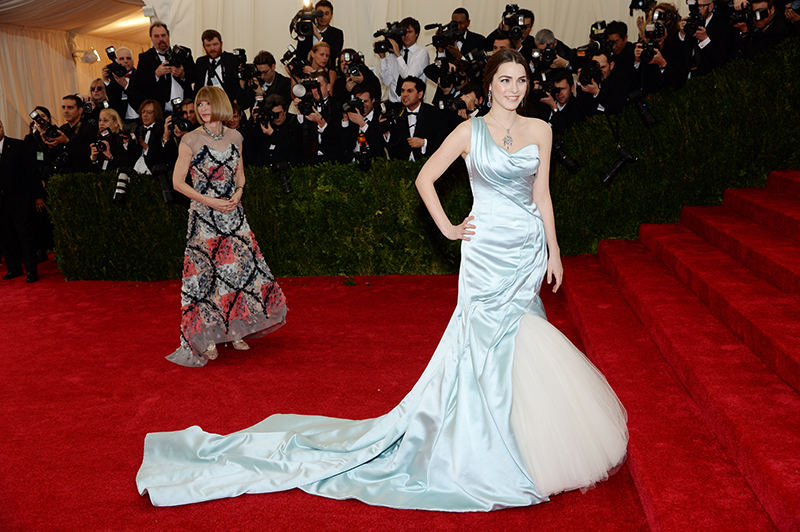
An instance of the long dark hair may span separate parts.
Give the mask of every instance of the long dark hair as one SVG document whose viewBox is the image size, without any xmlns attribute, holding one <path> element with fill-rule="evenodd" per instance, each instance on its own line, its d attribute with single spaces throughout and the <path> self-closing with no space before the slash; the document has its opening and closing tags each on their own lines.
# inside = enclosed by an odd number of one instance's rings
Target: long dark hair
<svg viewBox="0 0 800 532">
<path fill-rule="evenodd" d="M 527 60 L 518 52 L 510 49 L 503 49 L 494 53 L 488 61 L 485 68 L 483 81 L 484 91 L 487 96 L 489 95 L 491 83 L 497 71 L 502 64 L 509 63 L 515 63 L 521 65 L 524 69 L 527 81 L 526 93 L 517 109 L 518 113 L 526 114 L 527 96 L 530 90 L 530 71 Z"/>
</svg>

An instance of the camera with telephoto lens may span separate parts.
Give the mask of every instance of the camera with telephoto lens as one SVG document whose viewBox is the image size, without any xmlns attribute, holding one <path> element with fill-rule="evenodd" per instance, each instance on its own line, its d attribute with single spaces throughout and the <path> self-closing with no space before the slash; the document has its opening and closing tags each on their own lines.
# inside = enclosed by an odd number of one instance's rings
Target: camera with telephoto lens
<svg viewBox="0 0 800 532">
<path fill-rule="evenodd" d="M 103 152 L 104 152 L 106 148 L 105 143 L 107 142 L 109 145 L 109 150 L 112 141 L 114 137 L 114 135 L 108 128 L 104 128 L 98 132 L 96 138 L 91 145 L 96 148 L 99 153 L 99 156 L 103 156 Z"/>
<path fill-rule="evenodd" d="M 237 76 L 239 80 L 249 81 L 260 77 L 260 73 L 256 66 L 251 63 L 247 63 L 247 58 L 246 51 L 241 48 L 234 48 L 232 54 L 238 59 Z"/>
<path fill-rule="evenodd" d="M 769 8 L 765 8 L 757 10 L 753 9 L 750 4 L 746 4 L 744 8 L 740 10 L 734 10 L 729 19 L 731 25 L 735 25 L 740 23 L 744 23 L 749 25 L 757 21 L 761 21 L 769 18 Z"/>
<path fill-rule="evenodd" d="M 642 49 L 640 57 L 640 61 L 644 63 L 649 63 L 656 57 L 656 52 L 660 50 L 660 46 L 657 41 L 666 35 L 666 28 L 663 23 L 657 21 L 649 23 L 645 26 L 645 35 L 646 41 L 640 42 Z"/>
<path fill-rule="evenodd" d="M 170 66 L 178 68 L 187 64 L 189 60 L 191 52 L 190 49 L 176 44 L 170 48 L 163 54 L 167 62 Z"/>
<path fill-rule="evenodd" d="M 316 19 L 321 17 L 325 14 L 320 10 L 314 10 L 310 5 L 298 11 L 291 21 L 289 27 L 289 31 L 293 38 L 304 37 L 307 38 L 312 36 L 314 32 L 314 27 L 316 23 Z M 292 34 L 296 33 L 297 37 Z"/>
<path fill-rule="evenodd" d="M 168 168 L 166 164 L 157 164 L 152 167 L 152 173 L 154 177 L 159 183 L 162 193 L 163 202 L 168 205 L 174 203 L 174 199 L 172 193 L 172 182 L 168 172 Z"/>
<path fill-rule="evenodd" d="M 599 63 L 592 59 L 589 63 L 581 68 L 578 78 L 579 83 L 583 86 L 588 86 L 593 82 L 599 86 L 602 81 L 602 70 Z"/>
<path fill-rule="evenodd" d="M 106 66 L 110 73 L 118 77 L 123 77 L 127 74 L 127 70 L 123 66 L 116 62 L 117 59 L 115 47 L 112 46 L 105 49 L 107 56 L 111 63 Z"/>
<path fill-rule="evenodd" d="M 549 96 L 551 96 L 554 100 L 560 91 L 560 89 L 554 85 L 554 81 L 550 79 L 551 69 L 544 69 L 537 72 L 538 79 L 534 81 L 538 84 L 538 87 L 533 89 L 531 93 L 531 97 L 536 100 L 540 100 Z"/>
<path fill-rule="evenodd" d="M 130 180 L 130 175 L 134 173 L 132 168 L 121 168 L 123 167 L 117 169 L 117 180 L 114 193 L 111 201 L 116 204 L 124 204 L 126 197 L 126 190 Z"/>
<path fill-rule="evenodd" d="M 194 126 L 190 120 L 186 116 L 186 112 L 181 107 L 183 100 L 180 98 L 174 98 L 171 103 L 173 108 L 172 123 L 173 130 L 178 130 L 184 132 L 191 130 Z"/>
<path fill-rule="evenodd" d="M 402 45 L 402 37 L 406 35 L 407 31 L 405 27 L 400 26 L 399 22 L 387 22 L 386 24 L 387 28 L 376 31 L 373 35 L 374 38 L 379 38 L 383 37 L 384 40 L 375 42 L 373 47 L 376 54 L 391 52 L 393 48 L 389 40 L 395 41 L 398 45 Z"/>
<path fill-rule="evenodd" d="M 357 112 L 364 116 L 366 115 L 364 101 L 358 97 L 354 97 L 349 101 L 342 103 L 342 111 L 345 113 L 355 113 Z"/>
<path fill-rule="evenodd" d="M 365 68 L 363 54 L 359 53 L 344 52 L 341 57 L 342 64 L 341 67 L 343 74 L 347 76 L 362 76 Z"/>
<path fill-rule="evenodd" d="M 657 0 L 632 0 L 629 6 L 630 16 L 633 16 L 633 10 L 639 10 L 643 11 L 646 13 L 654 6 L 657 4 Z"/>
<path fill-rule="evenodd" d="M 289 45 L 280 62 L 288 68 L 292 76 L 296 79 L 302 78 L 305 74 L 303 70 L 309 63 L 303 58 L 298 56 L 297 51 L 292 45 Z"/>
<path fill-rule="evenodd" d="M 386 102 L 382 102 L 378 105 L 380 113 L 379 123 L 382 133 L 386 133 L 390 131 L 393 131 L 399 128 L 403 125 L 403 121 L 401 117 L 401 111 L 405 107 L 398 107 Z"/>
<path fill-rule="evenodd" d="M 432 38 L 432 43 L 435 48 L 445 48 L 451 45 L 455 45 L 458 41 L 461 35 L 458 29 L 458 23 L 455 21 L 451 21 L 446 24 L 439 24 L 435 23 L 424 26 L 425 30 L 437 29 L 438 31 Z"/>
<path fill-rule="evenodd" d="M 301 100 L 296 105 L 298 110 L 303 116 L 307 116 L 315 111 L 321 111 L 321 102 L 315 100 L 312 91 L 321 87 L 316 77 L 304 79 L 295 84 L 292 88 L 292 94 Z"/>
<path fill-rule="evenodd" d="M 44 137 L 52 139 L 59 137 L 61 132 L 55 125 L 50 122 L 36 110 L 34 110 L 28 116 L 38 125 L 44 129 Z"/>
<path fill-rule="evenodd" d="M 507 32 L 512 41 L 518 41 L 522 39 L 525 26 L 524 15 L 519 14 L 519 8 L 517 4 L 507 4 L 502 17 L 502 24 L 509 28 Z"/>
<path fill-rule="evenodd" d="M 553 144 L 551 154 L 551 158 L 554 159 L 565 167 L 569 173 L 575 175 L 578 171 L 580 167 L 579 163 L 568 154 L 564 147 L 564 142 L 562 138 L 558 138 L 553 141 Z"/>
<path fill-rule="evenodd" d="M 551 45 L 547 45 L 545 49 L 536 49 L 532 50 L 531 57 L 531 62 L 543 67 L 549 67 L 555 60 L 557 56 L 557 52 Z"/>
</svg>

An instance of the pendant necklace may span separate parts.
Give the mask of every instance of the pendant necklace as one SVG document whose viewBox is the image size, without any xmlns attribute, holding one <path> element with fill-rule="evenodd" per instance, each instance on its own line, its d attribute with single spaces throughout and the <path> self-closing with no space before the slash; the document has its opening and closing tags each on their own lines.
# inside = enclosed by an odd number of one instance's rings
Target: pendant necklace
<svg viewBox="0 0 800 532">
<path fill-rule="evenodd" d="M 221 132 L 219 133 L 214 133 L 207 128 L 205 124 L 203 126 L 204 131 L 210 135 L 214 140 L 219 141 L 223 139 L 225 130 L 225 126 L 223 124 L 221 127 Z"/>
<path fill-rule="evenodd" d="M 515 123 L 517 115 L 515 112 L 514 118 L 510 127 L 506 128 L 494 117 L 492 113 L 489 113 L 492 117 L 495 122 L 503 128 L 506 129 L 506 135 L 502 138 L 504 148 L 509 152 L 513 143 L 513 138 L 510 134 L 510 130 Z"/>
</svg>

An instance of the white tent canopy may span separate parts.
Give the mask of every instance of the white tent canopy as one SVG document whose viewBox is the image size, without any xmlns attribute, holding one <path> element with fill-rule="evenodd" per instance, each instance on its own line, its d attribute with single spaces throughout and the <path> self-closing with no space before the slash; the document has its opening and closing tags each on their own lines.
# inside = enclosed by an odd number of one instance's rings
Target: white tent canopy
<svg viewBox="0 0 800 532">
<path fill-rule="evenodd" d="M 143 6 L 154 9 L 154 20 L 161 20 L 169 25 L 172 43 L 191 47 L 196 57 L 202 54 L 201 32 L 212 27 L 222 33 L 225 49 L 245 48 L 251 60 L 259 50 L 269 50 L 278 58 L 291 42 L 288 31 L 289 21 L 302 5 L 301 0 L 72 0 L 0 0 L 0 45 L 7 60 L 0 62 L 0 115 L 9 136 L 20 137 L 27 133 L 27 114 L 35 105 L 46 105 L 61 123 L 60 108 L 62 95 L 73 93 L 86 94 L 91 80 L 100 76 L 102 66 L 107 63 L 103 50 L 108 46 L 129 46 L 136 56 L 150 46 L 148 34 L 150 19 L 143 15 Z M 434 3 L 423 0 L 334 0 L 333 24 L 345 32 L 345 46 L 363 51 L 368 65 L 376 67 L 379 58 L 371 52 L 374 31 L 389 22 L 413 15 L 422 25 L 447 22 L 456 7 L 469 9 L 472 30 L 485 35 L 497 26 L 506 1 L 440 0 Z M 596 20 L 621 20 L 627 23 L 631 34 L 635 35 L 635 19 L 629 16 L 629 0 L 537 0 L 519 4 L 535 12 L 534 32 L 543 28 L 550 28 L 560 40 L 573 47 L 587 43 L 590 25 Z M 72 56 L 93 49 L 99 51 L 100 61 L 88 65 Z M 429 45 L 433 31 L 422 30 L 420 45 Z"/>
</svg>

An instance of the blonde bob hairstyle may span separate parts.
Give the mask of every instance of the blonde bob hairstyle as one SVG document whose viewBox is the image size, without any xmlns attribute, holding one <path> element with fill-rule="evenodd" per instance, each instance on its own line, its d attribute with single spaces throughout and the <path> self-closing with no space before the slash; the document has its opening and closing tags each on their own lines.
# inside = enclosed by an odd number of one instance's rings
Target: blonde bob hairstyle
<svg viewBox="0 0 800 532">
<path fill-rule="evenodd" d="M 196 108 L 201 101 L 209 102 L 211 109 L 211 116 L 210 121 L 214 122 L 218 121 L 225 122 L 231 120 L 233 113 L 231 103 L 225 91 L 218 87 L 210 86 L 203 86 L 197 93 L 194 99 Z M 195 113 L 200 124 L 204 123 L 203 119 L 200 113 Z"/>
<path fill-rule="evenodd" d="M 105 114 L 109 116 L 113 120 L 114 124 L 111 129 L 113 133 L 118 133 L 122 126 L 123 121 L 117 111 L 112 108 L 103 108 L 99 113 L 100 115 Z"/>
</svg>

